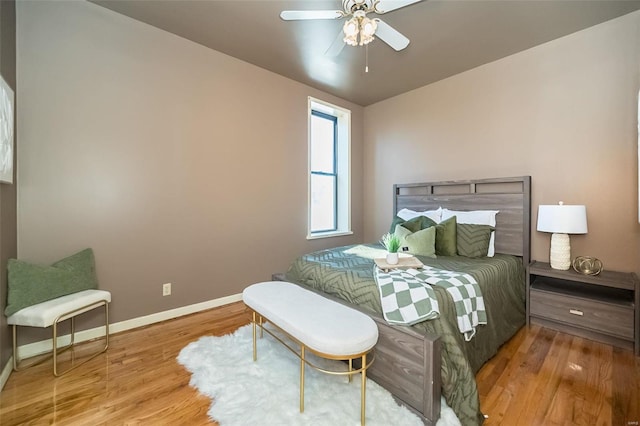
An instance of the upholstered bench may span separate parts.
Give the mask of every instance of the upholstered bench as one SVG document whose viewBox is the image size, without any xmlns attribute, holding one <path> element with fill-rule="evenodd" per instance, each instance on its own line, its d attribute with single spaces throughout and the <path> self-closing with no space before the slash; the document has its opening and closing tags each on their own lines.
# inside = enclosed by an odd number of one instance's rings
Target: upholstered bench
<svg viewBox="0 0 640 426">
<path fill-rule="evenodd" d="M 88 361 L 107 349 L 109 342 L 108 304 L 112 301 L 110 292 L 104 290 L 90 289 L 63 296 L 23 308 L 7 318 L 7 323 L 13 327 L 13 367 L 15 371 L 19 371 L 19 360 L 17 348 L 17 326 L 25 326 L 46 328 L 52 326 L 52 341 L 53 371 L 55 376 L 59 376 Z M 105 331 L 105 343 L 104 348 L 90 357 L 59 374 L 57 366 L 57 360 L 58 354 L 74 345 L 75 329 L 75 316 L 104 305 Z M 57 328 L 59 323 L 67 319 L 71 319 L 71 340 L 69 344 L 61 348 L 57 347 L 58 332 Z"/>
<path fill-rule="evenodd" d="M 15 371 L 19 371 L 20 363 L 17 347 L 17 334 L 18 326 L 24 326 L 46 328 L 52 326 L 53 337 L 52 341 L 53 371 L 55 376 L 61 375 L 105 351 L 108 346 L 108 305 L 111 301 L 111 294 L 107 291 L 97 289 L 98 283 L 95 271 L 95 263 L 93 251 L 90 247 L 49 265 L 39 265 L 16 259 L 9 259 L 7 263 L 8 282 L 7 305 L 4 312 L 7 317 L 7 323 L 13 326 L 13 366 Z M 86 360 L 59 374 L 57 363 L 59 353 L 74 346 L 75 336 L 75 316 L 102 306 L 105 310 L 105 322 L 106 332 L 104 349 Z M 71 343 L 58 349 L 58 323 L 71 319 Z"/>
<path fill-rule="evenodd" d="M 304 412 L 304 375 L 305 365 L 330 374 L 347 375 L 350 381 L 353 374 L 361 373 L 361 424 L 365 425 L 366 373 L 374 358 L 366 359 L 378 340 L 378 329 L 374 321 L 363 313 L 328 299 L 292 283 L 273 281 L 250 285 L 243 292 L 243 301 L 253 312 L 252 322 L 253 326 L 253 359 L 257 361 L 256 327 L 260 327 L 261 337 L 264 330 L 300 356 L 300 412 Z M 348 371 L 344 372 L 322 370 L 310 363 L 304 356 L 307 350 L 323 358 L 348 361 L 349 365 Z M 264 326 L 265 320 L 286 334 L 300 346 L 300 353 Z M 353 361 L 360 359 L 360 367 L 353 369 Z"/>
</svg>

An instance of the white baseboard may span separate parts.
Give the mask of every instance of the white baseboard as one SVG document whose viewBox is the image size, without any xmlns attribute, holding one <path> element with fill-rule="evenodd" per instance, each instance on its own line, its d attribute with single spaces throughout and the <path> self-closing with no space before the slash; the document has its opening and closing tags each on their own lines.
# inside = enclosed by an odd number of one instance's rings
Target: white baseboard
<svg viewBox="0 0 640 426">
<path fill-rule="evenodd" d="M 160 312 L 111 324 L 109 323 L 110 335 L 116 333 L 137 328 L 194 313 L 210 309 L 242 300 L 242 293 L 233 295 L 195 304 Z M 52 339 L 49 339 L 20 346 L 17 348 L 20 360 L 52 351 Z M 104 336 L 105 332 L 105 327 L 101 326 L 94 328 L 76 332 L 75 337 L 75 342 L 78 343 L 90 340 Z M 3 388 L 13 368 L 13 361 L 11 357 L 0 375 L 0 390 Z M 58 336 L 58 346 L 69 344 L 70 340 L 70 334 Z"/>
<path fill-rule="evenodd" d="M 0 391 L 3 389 L 13 369 L 13 356 L 11 356 L 8 360 L 1 373 L 0 374 Z"/>
</svg>

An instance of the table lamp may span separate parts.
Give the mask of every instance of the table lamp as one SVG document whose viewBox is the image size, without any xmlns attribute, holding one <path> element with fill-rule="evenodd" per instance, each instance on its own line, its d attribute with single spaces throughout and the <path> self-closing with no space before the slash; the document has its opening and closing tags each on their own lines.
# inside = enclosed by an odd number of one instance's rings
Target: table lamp
<svg viewBox="0 0 640 426">
<path fill-rule="evenodd" d="M 570 243 L 569 234 L 586 234 L 588 230 L 587 228 L 586 209 L 585 205 L 564 205 L 562 201 L 557 205 L 539 205 L 537 224 L 537 230 L 543 232 L 552 232 L 550 252 L 550 264 L 553 269 L 568 270 L 571 264 Z"/>
</svg>

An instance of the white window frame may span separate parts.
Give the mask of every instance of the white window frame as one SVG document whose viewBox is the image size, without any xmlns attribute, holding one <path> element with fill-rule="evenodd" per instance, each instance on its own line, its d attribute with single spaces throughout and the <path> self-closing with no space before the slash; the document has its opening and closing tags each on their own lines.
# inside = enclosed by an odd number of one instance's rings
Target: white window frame
<svg viewBox="0 0 640 426">
<path fill-rule="evenodd" d="M 353 234 L 351 227 L 351 163 L 350 159 L 351 149 L 351 111 L 312 97 L 308 97 L 308 168 L 307 239 L 316 239 Z M 311 232 L 311 122 L 313 109 L 314 110 L 337 117 L 336 165 L 337 179 L 337 229 L 332 231 L 316 232 Z"/>
</svg>

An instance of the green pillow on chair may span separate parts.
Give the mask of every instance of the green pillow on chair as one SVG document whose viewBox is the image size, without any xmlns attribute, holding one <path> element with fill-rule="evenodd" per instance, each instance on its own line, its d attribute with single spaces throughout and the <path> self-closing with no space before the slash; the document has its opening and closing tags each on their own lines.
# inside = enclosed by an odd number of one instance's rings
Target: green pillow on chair
<svg viewBox="0 0 640 426">
<path fill-rule="evenodd" d="M 88 289 L 98 288 L 93 251 L 89 248 L 61 260 L 49 266 L 37 265 L 15 259 L 9 259 L 7 267 L 8 273 L 8 289 L 7 306 L 5 310 L 5 315 L 10 316 L 24 308 L 49 300 Z"/>
</svg>

